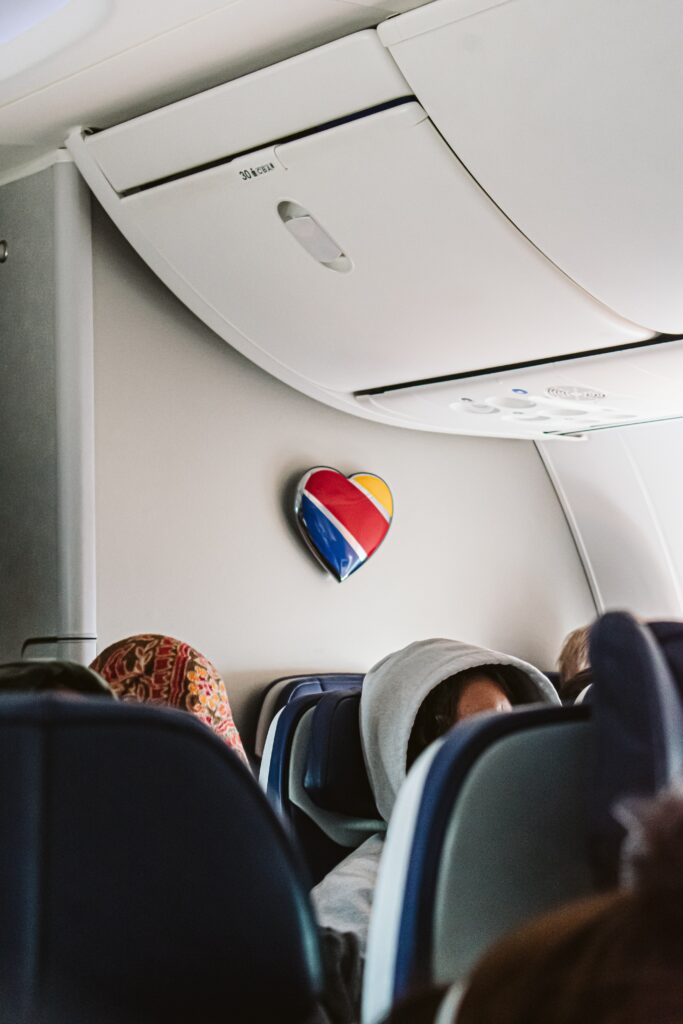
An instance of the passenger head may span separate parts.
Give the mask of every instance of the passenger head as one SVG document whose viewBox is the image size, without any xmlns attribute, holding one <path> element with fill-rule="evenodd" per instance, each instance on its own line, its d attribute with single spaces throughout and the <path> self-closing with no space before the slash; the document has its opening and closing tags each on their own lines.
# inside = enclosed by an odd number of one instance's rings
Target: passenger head
<svg viewBox="0 0 683 1024">
<path fill-rule="evenodd" d="M 92 663 L 91 668 L 100 674 L 120 700 L 172 707 L 188 711 L 211 729 L 246 762 L 246 757 L 239 734 L 234 724 L 224 682 L 213 665 L 190 645 L 167 636 L 141 633 L 116 642 L 102 651 Z"/>
<path fill-rule="evenodd" d="M 370 782 L 378 808 L 385 820 L 389 820 L 397 794 L 412 760 L 433 740 L 442 735 L 461 718 L 482 710 L 503 710 L 512 705 L 537 702 L 560 703 L 557 693 L 545 676 L 530 664 L 502 653 L 447 639 L 434 639 L 417 642 L 385 658 L 372 668 L 365 677 L 361 698 L 360 716 L 363 751 Z M 434 694 L 424 713 L 419 709 Z"/>
<path fill-rule="evenodd" d="M 575 700 L 583 689 L 591 683 L 589 647 L 590 626 L 582 626 L 569 633 L 564 639 L 558 659 L 559 683 L 559 690 L 562 700 L 567 701 Z"/>
<path fill-rule="evenodd" d="M 88 668 L 72 662 L 53 660 L 27 660 L 22 662 L 0 665 L 0 692 L 58 692 L 73 696 L 113 698 L 113 693 L 102 677 Z"/>
<path fill-rule="evenodd" d="M 650 1024 L 672 1024 L 683 1020 L 683 795 L 669 793 L 648 805 L 641 817 L 638 836 L 628 866 L 628 887 L 572 904 L 539 918 L 501 941 L 486 955 L 473 972 L 457 1016 L 457 1024 L 480 1024 L 485 1020 L 500 1024 Z"/>
<path fill-rule="evenodd" d="M 424 749 L 433 741 L 446 733 L 451 727 L 464 719 L 481 712 L 506 712 L 512 709 L 515 676 L 520 670 L 511 666 L 484 666 L 461 672 L 444 680 L 431 691 L 418 710 L 409 740 L 406 765 L 408 769 Z"/>
</svg>

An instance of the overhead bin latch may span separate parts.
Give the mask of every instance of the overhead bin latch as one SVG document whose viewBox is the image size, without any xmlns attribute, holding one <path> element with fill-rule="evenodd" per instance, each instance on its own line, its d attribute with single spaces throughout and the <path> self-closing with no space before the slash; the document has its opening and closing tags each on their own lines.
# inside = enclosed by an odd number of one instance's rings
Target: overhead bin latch
<svg viewBox="0 0 683 1024">
<path fill-rule="evenodd" d="M 327 268 L 340 272 L 349 272 L 352 268 L 352 262 L 337 243 L 308 211 L 294 201 L 283 201 L 278 204 L 277 211 L 285 227 L 310 256 Z"/>
</svg>

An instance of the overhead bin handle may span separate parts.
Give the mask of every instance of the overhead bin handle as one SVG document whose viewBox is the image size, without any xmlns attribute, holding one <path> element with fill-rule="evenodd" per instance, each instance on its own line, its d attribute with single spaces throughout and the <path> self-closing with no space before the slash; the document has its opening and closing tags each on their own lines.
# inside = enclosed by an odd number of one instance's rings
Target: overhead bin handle
<svg viewBox="0 0 683 1024">
<path fill-rule="evenodd" d="M 311 257 L 327 268 L 340 272 L 349 272 L 354 265 L 338 244 L 306 209 L 292 201 L 282 201 L 277 206 L 278 215 L 289 232 Z"/>
</svg>

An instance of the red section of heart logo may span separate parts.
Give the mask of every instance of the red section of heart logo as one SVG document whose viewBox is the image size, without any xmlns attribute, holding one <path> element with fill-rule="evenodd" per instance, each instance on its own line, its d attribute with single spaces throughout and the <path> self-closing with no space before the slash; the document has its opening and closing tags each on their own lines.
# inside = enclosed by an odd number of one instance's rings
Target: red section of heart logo
<svg viewBox="0 0 683 1024">
<path fill-rule="evenodd" d="M 304 537 L 318 559 L 340 582 L 362 565 L 379 546 L 389 529 L 393 511 L 393 502 L 390 489 L 382 479 L 370 473 L 357 473 L 348 478 L 336 470 L 326 467 L 316 467 L 303 476 L 298 488 L 296 503 L 297 520 Z"/>
<path fill-rule="evenodd" d="M 311 475 L 306 484 L 306 493 L 317 499 L 327 511 L 362 548 L 369 556 L 379 545 L 388 531 L 390 523 L 367 494 L 352 482 L 352 478 L 347 478 L 338 472 L 330 469 L 321 469 Z"/>
</svg>

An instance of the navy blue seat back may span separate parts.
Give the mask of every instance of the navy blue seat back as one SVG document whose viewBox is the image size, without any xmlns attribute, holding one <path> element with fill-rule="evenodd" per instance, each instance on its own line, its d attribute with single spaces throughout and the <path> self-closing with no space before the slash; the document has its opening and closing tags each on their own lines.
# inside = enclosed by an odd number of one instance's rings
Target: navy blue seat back
<svg viewBox="0 0 683 1024">
<path fill-rule="evenodd" d="M 647 623 L 648 628 L 654 636 L 667 662 L 677 688 L 679 695 L 683 700 L 683 622 L 677 621 L 654 621 Z"/>
<path fill-rule="evenodd" d="M 260 780 L 272 804 L 281 815 L 307 867 L 311 885 L 315 884 L 368 836 L 386 827 L 377 812 L 367 777 L 360 744 L 359 715 L 360 689 L 356 688 L 299 696 L 284 707 L 273 724 L 261 767 Z"/>
<path fill-rule="evenodd" d="M 269 728 L 276 715 L 289 703 L 301 697 L 321 694 L 341 690 L 356 690 L 362 685 L 363 675 L 358 673 L 317 673 L 282 677 L 271 682 L 265 690 L 258 721 L 255 745 L 255 752 L 258 758 L 262 757 Z"/>
<path fill-rule="evenodd" d="M 303 786 L 306 792 L 316 806 L 322 809 L 351 817 L 378 819 L 380 817 L 370 785 L 362 753 L 359 710 L 361 693 L 340 691 L 323 695 L 314 708 Z"/>
<path fill-rule="evenodd" d="M 253 778 L 229 749 L 191 716 L 181 712 L 52 694 L 0 698 L 0 761 L 3 781 L 0 805 L 0 1019 L 15 1024 L 138 1024 L 244 1021 L 302 1021 L 314 1006 L 321 981 L 317 937 L 304 885 L 284 833 Z"/>
<path fill-rule="evenodd" d="M 271 748 L 261 765 L 261 782 L 271 804 L 285 821 L 291 820 L 293 811 L 290 796 L 290 772 L 293 741 L 298 727 L 305 713 L 315 707 L 321 695 L 313 693 L 290 701 L 280 712 L 274 727 L 274 731 L 270 738 L 272 742 Z"/>
<path fill-rule="evenodd" d="M 683 712 L 675 682 L 654 630 L 638 622 L 626 612 L 610 612 L 597 621 L 590 634 L 590 655 L 593 674 L 592 700 L 595 725 L 594 781 L 591 790 L 591 832 L 597 882 L 601 885 L 611 885 L 617 881 L 620 849 L 625 829 L 614 813 L 615 807 L 627 797 L 652 797 L 679 777 L 683 768 Z"/>
</svg>

